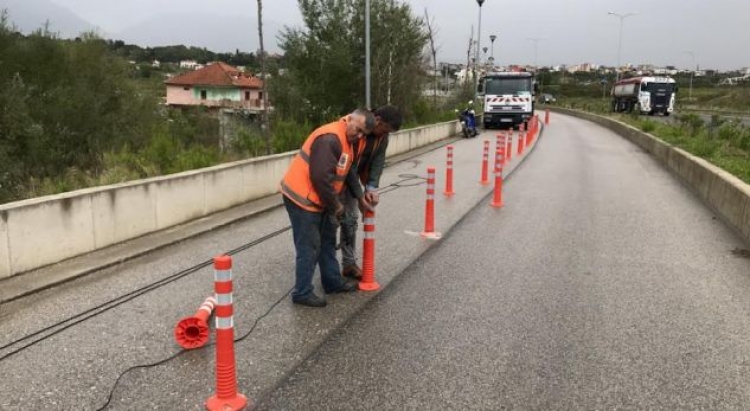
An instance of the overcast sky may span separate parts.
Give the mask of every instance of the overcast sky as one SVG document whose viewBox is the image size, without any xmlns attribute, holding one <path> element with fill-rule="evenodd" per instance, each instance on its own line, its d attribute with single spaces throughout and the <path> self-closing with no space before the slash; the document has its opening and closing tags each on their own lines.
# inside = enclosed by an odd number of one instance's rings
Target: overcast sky
<svg viewBox="0 0 750 411">
<path fill-rule="evenodd" d="M 498 64 L 519 63 L 534 63 L 533 43 L 527 37 L 543 37 L 538 44 L 538 63 L 542 65 L 589 62 L 610 65 L 616 64 L 620 19 L 606 15 L 608 11 L 638 14 L 625 20 L 621 63 L 646 63 L 687 67 L 691 65 L 691 56 L 684 51 L 693 50 L 698 65 L 704 68 L 730 69 L 750 66 L 750 0 L 636 0 L 622 1 L 600 0 L 486 0 L 482 14 L 482 44 L 490 46 L 489 34 L 498 35 L 494 47 L 495 59 Z M 245 15 L 257 18 L 257 2 L 251 0 L 53 0 L 109 33 L 116 33 L 162 14 L 183 13 L 232 16 Z M 438 28 L 439 61 L 465 62 L 469 36 L 472 25 L 477 29 L 478 8 L 475 0 L 406 0 L 419 15 L 428 9 Z M 264 0 L 264 16 L 275 29 L 283 25 L 301 25 L 301 20 L 296 0 Z M 257 44 L 239 36 L 222 40 L 226 50 L 254 50 Z M 200 27 L 184 27 L 194 33 L 200 33 Z M 275 43 L 275 33 L 267 33 L 266 37 Z"/>
</svg>

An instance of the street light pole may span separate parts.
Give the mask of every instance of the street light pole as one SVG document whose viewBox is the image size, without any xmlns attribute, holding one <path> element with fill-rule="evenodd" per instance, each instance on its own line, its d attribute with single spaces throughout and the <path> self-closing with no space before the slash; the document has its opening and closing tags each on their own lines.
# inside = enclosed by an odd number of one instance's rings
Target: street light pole
<svg viewBox="0 0 750 411">
<path fill-rule="evenodd" d="M 534 43 L 534 68 L 537 73 L 538 71 L 537 59 L 538 53 L 538 45 L 539 41 L 546 39 L 544 38 L 526 38 L 526 40 L 531 41 Z"/>
<path fill-rule="evenodd" d="M 370 24 L 370 0 L 365 0 L 365 32 L 366 54 L 365 82 L 366 90 L 366 109 L 372 109 L 371 100 L 371 55 Z"/>
<path fill-rule="evenodd" d="M 493 34 L 494 35 L 490 35 L 491 45 L 491 56 L 490 58 L 492 62 L 492 67 L 494 70 L 494 41 L 496 40 L 497 36 Z"/>
<path fill-rule="evenodd" d="M 477 92 L 479 81 L 478 79 L 479 75 L 477 68 L 476 70 L 477 65 L 480 61 L 479 51 L 481 47 L 481 30 L 482 10 L 482 6 L 485 0 L 476 0 L 479 7 L 479 17 L 478 32 L 476 52 L 475 59 L 475 67 L 474 90 L 474 101 L 476 101 L 477 96 Z"/>
<path fill-rule="evenodd" d="M 692 98 L 693 80 L 694 73 L 697 68 L 696 64 L 695 63 L 695 57 L 693 52 L 691 51 L 684 51 L 684 53 L 688 54 L 691 56 L 692 60 L 692 64 L 690 74 L 689 100 L 688 98 L 688 100 L 692 102 Z"/>
<path fill-rule="evenodd" d="M 633 16 L 637 14 L 637 13 L 618 14 L 613 12 L 608 12 L 608 15 L 612 15 L 620 18 L 620 29 L 619 33 L 618 54 L 616 74 L 616 81 L 619 81 L 621 62 L 622 37 L 623 33 L 623 27 L 625 18 Z"/>
</svg>

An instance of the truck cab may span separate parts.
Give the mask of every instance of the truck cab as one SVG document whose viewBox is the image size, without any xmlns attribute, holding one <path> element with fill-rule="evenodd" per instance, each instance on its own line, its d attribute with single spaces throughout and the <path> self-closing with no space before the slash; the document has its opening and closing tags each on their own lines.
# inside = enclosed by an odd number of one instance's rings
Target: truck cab
<svg viewBox="0 0 750 411">
<path fill-rule="evenodd" d="M 487 74 L 480 79 L 478 93 L 483 109 L 483 122 L 486 129 L 495 127 L 502 128 L 516 127 L 522 123 L 527 122 L 534 114 L 535 99 L 537 88 L 533 73 L 527 72 L 496 72 Z"/>
</svg>

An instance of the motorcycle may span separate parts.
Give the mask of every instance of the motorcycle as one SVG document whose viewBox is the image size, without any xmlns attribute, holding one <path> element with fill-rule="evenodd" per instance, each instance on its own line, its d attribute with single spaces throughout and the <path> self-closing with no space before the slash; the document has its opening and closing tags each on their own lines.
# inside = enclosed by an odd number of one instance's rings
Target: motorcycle
<svg viewBox="0 0 750 411">
<path fill-rule="evenodd" d="M 462 128 L 462 132 L 465 138 L 476 137 L 479 133 L 476 127 L 476 119 L 474 110 L 468 107 L 460 113 L 458 109 L 455 110 L 458 116 Z"/>
</svg>

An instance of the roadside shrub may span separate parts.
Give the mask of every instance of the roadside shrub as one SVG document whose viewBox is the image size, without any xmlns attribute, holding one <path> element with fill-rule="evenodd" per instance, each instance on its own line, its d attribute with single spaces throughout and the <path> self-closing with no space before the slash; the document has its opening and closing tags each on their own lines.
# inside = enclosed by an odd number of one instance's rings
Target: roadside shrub
<svg viewBox="0 0 750 411">
<path fill-rule="evenodd" d="M 657 125 L 654 121 L 650 120 L 645 120 L 641 122 L 641 130 L 645 132 L 649 133 L 655 130 Z"/>
<path fill-rule="evenodd" d="M 705 125 L 704 121 L 696 114 L 691 113 L 689 114 L 685 114 L 677 117 L 678 122 L 681 128 L 689 133 L 689 135 L 694 136 L 698 134 Z"/>
</svg>

